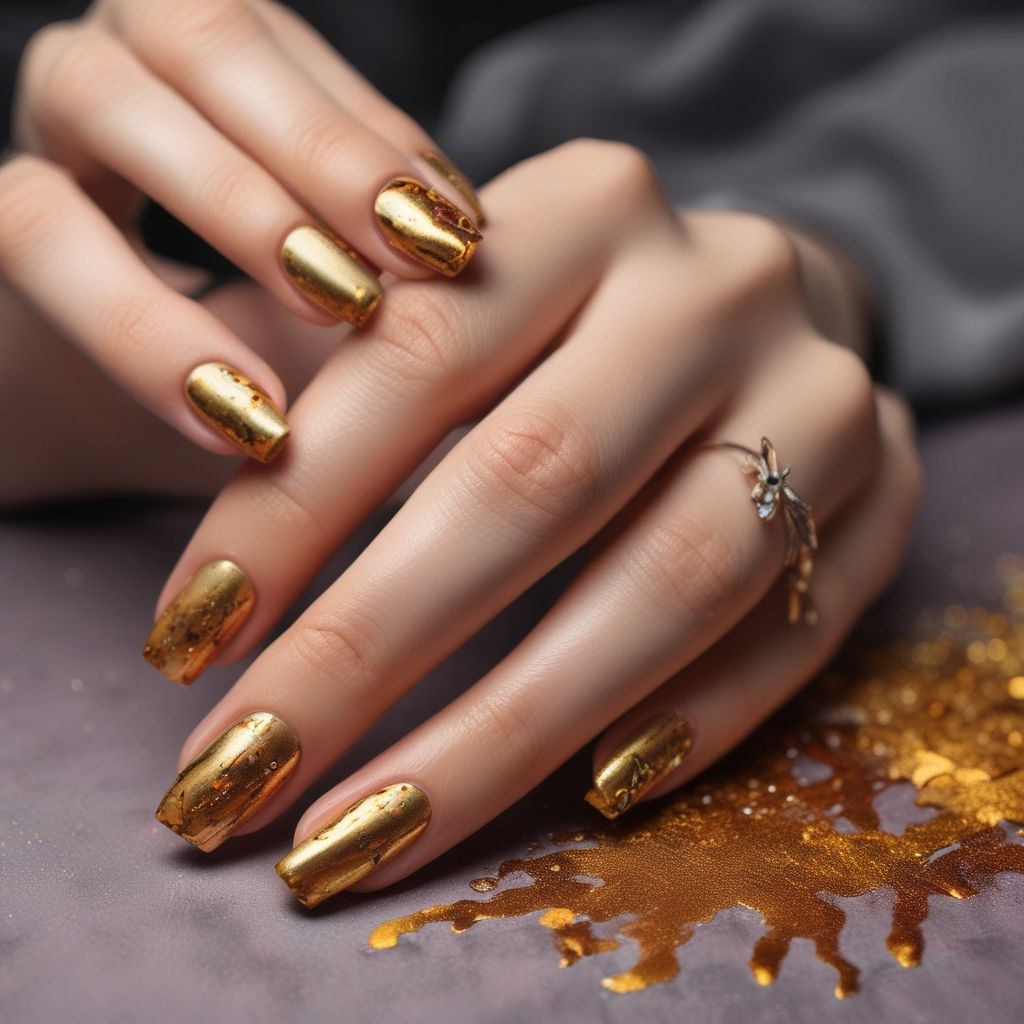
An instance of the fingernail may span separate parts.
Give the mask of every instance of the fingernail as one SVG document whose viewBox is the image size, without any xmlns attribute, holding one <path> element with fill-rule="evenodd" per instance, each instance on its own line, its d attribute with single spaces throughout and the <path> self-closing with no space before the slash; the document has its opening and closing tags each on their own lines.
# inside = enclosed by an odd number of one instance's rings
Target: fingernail
<svg viewBox="0 0 1024 1024">
<path fill-rule="evenodd" d="M 255 602 L 255 592 L 249 579 L 242 569 L 229 560 L 216 560 L 203 565 L 184 585 L 154 624 L 143 650 L 144 658 L 171 681 L 187 685 L 194 681 L 212 661 L 221 647 L 236 634 L 251 612 Z"/>
<path fill-rule="evenodd" d="M 412 783 L 398 783 L 389 786 L 351 806 L 334 822 L 310 837 L 283 857 L 276 865 L 277 872 L 300 902 L 311 908 L 345 889 L 392 859 L 415 841 L 427 826 L 431 813 L 430 803 L 425 793 Z"/>
<path fill-rule="evenodd" d="M 260 387 L 229 366 L 219 363 L 207 363 L 196 367 L 188 376 L 185 386 L 186 397 L 201 419 L 252 458 L 264 463 L 272 462 L 281 451 L 290 431 L 287 421 Z"/>
<path fill-rule="evenodd" d="M 224 732 L 179 775 L 162 800 L 156 812 L 156 819 L 202 851 L 209 852 L 224 842 L 235 829 L 256 814 L 282 786 L 299 761 L 300 749 L 298 738 L 286 723 L 269 712 L 257 712 L 242 719 Z"/>
<path fill-rule="evenodd" d="M 448 276 L 456 276 L 471 259 L 482 236 L 472 220 L 437 191 L 411 179 L 395 179 L 381 190 L 375 202 L 375 212 L 384 234 L 391 245 L 432 269 Z"/>
<path fill-rule="evenodd" d="M 608 819 L 614 819 L 630 808 L 641 796 L 680 765 L 692 744 L 692 732 L 687 722 L 674 713 L 666 712 L 659 715 L 649 721 L 616 750 L 595 775 L 593 788 L 586 793 L 584 799 Z"/>
<path fill-rule="evenodd" d="M 430 166 L 448 180 L 466 201 L 473 212 L 477 226 L 481 227 L 485 225 L 485 216 L 477 194 L 467 177 L 444 156 L 436 152 L 430 151 L 421 154 L 421 158 Z"/>
<path fill-rule="evenodd" d="M 366 322 L 374 311 L 382 295 L 380 281 L 355 250 L 346 245 L 340 238 L 307 224 L 295 229 L 284 239 L 281 256 L 283 267 L 299 291 L 313 303 L 337 318 L 359 326 Z"/>
</svg>

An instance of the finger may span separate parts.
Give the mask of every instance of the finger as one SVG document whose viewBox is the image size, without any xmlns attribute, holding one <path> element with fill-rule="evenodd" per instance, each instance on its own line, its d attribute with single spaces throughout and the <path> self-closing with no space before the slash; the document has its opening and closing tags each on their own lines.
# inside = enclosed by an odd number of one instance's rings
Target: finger
<svg viewBox="0 0 1024 1024">
<path fill-rule="evenodd" d="M 377 266 L 405 277 L 421 277 L 432 271 L 454 277 L 468 264 L 481 237 L 470 217 L 456 207 L 461 197 L 446 178 L 432 176 L 447 200 L 419 178 L 428 168 L 415 166 L 412 155 L 430 147 L 424 132 L 406 126 L 402 146 L 397 146 L 326 93 L 302 66 L 293 62 L 246 0 L 131 0 L 110 6 L 112 25 L 150 69 L 188 100 L 211 123 L 258 162 Z"/>
<path fill-rule="evenodd" d="M 208 311 L 172 290 L 146 268 L 118 230 L 61 170 L 37 157 L 20 156 L 0 168 L 0 274 L 58 328 L 139 401 L 199 445 L 213 452 L 232 453 L 240 449 L 259 461 L 270 461 L 280 452 L 288 434 L 284 390 L 273 371 Z"/>
<path fill-rule="evenodd" d="M 388 101 L 309 24 L 284 5 L 270 0 L 254 0 L 254 6 L 289 56 L 313 78 L 330 97 L 405 153 L 414 153 L 433 171 L 438 173 L 454 187 L 480 227 L 485 226 L 485 215 L 478 196 L 469 180 L 440 150 L 436 144 L 408 114 Z"/>
<path fill-rule="evenodd" d="M 782 540 L 750 508 L 749 487 L 729 454 L 704 450 L 687 455 L 660 494 L 613 545 L 585 569 L 545 619 L 516 650 L 481 681 L 427 723 L 310 807 L 295 833 L 298 843 L 330 831 L 285 858 L 279 869 L 299 898 L 312 904 L 354 877 L 325 864 L 348 840 L 336 841 L 330 825 L 355 799 L 395 782 L 427 794 L 432 810 L 429 825 L 416 842 L 371 884 L 384 885 L 426 862 L 483 824 L 547 775 L 598 730 L 694 658 L 732 627 L 767 591 L 780 568 Z M 769 429 L 824 524 L 872 472 L 876 454 L 872 440 L 851 445 L 847 439 L 853 427 L 870 436 L 875 410 L 859 390 L 836 387 L 837 374 L 813 373 L 808 349 L 799 361 L 809 376 L 794 384 L 795 361 L 765 369 L 758 389 L 721 422 L 725 437 L 742 437 Z M 793 406 L 780 410 L 777 398 L 782 381 L 789 381 Z M 841 473 L 835 468 L 834 446 L 846 442 L 849 457 Z M 849 371 L 851 356 L 829 354 Z M 833 387 L 807 387 L 812 380 L 833 382 Z"/>
<path fill-rule="evenodd" d="M 742 740 L 799 689 L 830 660 L 863 611 L 890 578 L 901 557 L 919 503 L 922 479 L 910 414 L 903 400 L 881 388 L 877 396 L 884 457 L 868 492 L 848 506 L 824 534 L 815 570 L 815 592 L 819 618 L 818 628 L 798 632 L 781 626 L 785 596 L 781 587 L 726 638 L 644 700 L 605 733 L 594 748 L 595 789 L 604 774 L 605 788 L 614 787 L 624 758 L 639 752 L 652 724 L 669 716 L 691 743 L 677 768 L 668 768 L 675 758 L 655 755 L 650 760 L 662 766 L 649 772 L 640 791 L 630 794 L 629 805 L 662 795 L 693 777 Z M 600 799 L 594 804 L 607 813 L 608 800 Z"/>
<path fill-rule="evenodd" d="M 51 54 L 45 79 L 28 90 L 38 118 L 53 133 L 68 139 L 162 205 L 270 291 L 291 313 L 320 324 L 332 322 L 325 312 L 357 324 L 369 318 L 380 297 L 380 284 L 373 272 L 345 246 L 312 226 L 315 220 L 272 175 L 228 140 L 175 92 L 149 72 L 120 42 L 95 29 L 70 29 L 50 36 Z M 309 303 L 317 298 L 320 310 Z M 285 262 L 295 273 L 286 273 Z"/>
<path fill-rule="evenodd" d="M 169 608 L 189 577 L 208 562 L 228 558 L 244 570 L 259 596 L 253 615 L 221 658 L 231 660 L 252 647 L 295 599 L 337 545 L 396 488 L 453 427 L 491 405 L 532 364 L 578 308 L 610 262 L 630 248 L 653 220 L 678 245 L 679 231 L 674 216 L 655 195 L 648 166 L 632 153 L 600 143 L 575 143 L 520 166 L 488 187 L 488 202 L 496 217 L 488 259 L 493 272 L 454 291 L 441 282 L 399 283 L 361 344 L 339 348 L 289 413 L 295 432 L 287 464 L 265 482 L 242 473 L 220 494 L 170 577 L 157 607 Z M 542 187 L 552 174 L 584 179 L 588 182 L 571 196 L 553 195 Z M 527 201 L 535 214 L 527 219 L 507 215 Z M 630 314 L 613 291 L 609 298 L 619 318 Z M 205 658 L 187 669 L 191 680 L 209 660 Z M 603 218 L 586 216 L 596 205 L 608 208 Z M 173 664 L 163 664 L 179 682 L 186 679 Z"/>
</svg>

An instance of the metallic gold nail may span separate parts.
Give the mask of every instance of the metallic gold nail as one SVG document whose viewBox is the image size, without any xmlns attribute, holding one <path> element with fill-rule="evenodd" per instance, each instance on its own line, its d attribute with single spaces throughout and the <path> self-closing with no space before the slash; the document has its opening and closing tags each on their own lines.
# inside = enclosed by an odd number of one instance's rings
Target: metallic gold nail
<svg viewBox="0 0 1024 1024">
<path fill-rule="evenodd" d="M 650 720 L 615 751 L 595 775 L 594 786 L 583 798 L 609 819 L 615 819 L 629 808 L 646 792 L 679 766 L 692 744 L 692 732 L 687 722 L 674 713 L 665 712 Z"/>
<path fill-rule="evenodd" d="M 301 754 L 298 738 L 287 724 L 269 712 L 257 712 L 245 717 L 225 731 L 179 775 L 162 800 L 156 812 L 157 820 L 203 851 L 209 852 L 224 842 L 233 831 L 260 810 L 280 788 L 297 765 Z"/>
<path fill-rule="evenodd" d="M 268 464 L 278 456 L 290 432 L 288 423 L 269 397 L 260 387 L 229 366 L 219 363 L 207 363 L 196 367 L 189 375 L 185 384 L 185 394 L 192 407 L 208 425 L 251 457 Z"/>
<path fill-rule="evenodd" d="M 143 657 L 172 681 L 187 685 L 194 681 L 206 668 L 223 645 L 234 636 L 250 614 L 255 602 L 255 592 L 249 579 L 242 569 L 229 560 L 216 560 L 203 565 L 184 585 L 154 624 L 143 650 Z"/>
<path fill-rule="evenodd" d="M 395 179 L 381 190 L 375 202 L 375 212 L 386 238 L 391 245 L 432 269 L 448 276 L 456 276 L 471 259 L 478 243 L 483 237 L 471 219 L 434 189 L 410 179 Z"/>
<path fill-rule="evenodd" d="M 326 230 L 307 225 L 294 229 L 284 240 L 281 255 L 282 265 L 297 288 L 312 302 L 337 318 L 359 326 L 366 322 L 379 303 L 382 293 L 380 281 L 355 250 L 337 236 Z"/>
<path fill-rule="evenodd" d="M 485 215 L 476 192 L 467 178 L 446 157 L 436 152 L 430 151 L 421 154 L 421 158 L 430 166 L 448 180 L 466 201 L 472 210 L 478 227 L 485 227 Z"/>
<path fill-rule="evenodd" d="M 352 805 L 334 822 L 313 835 L 283 857 L 276 865 L 277 872 L 300 902 L 311 908 L 345 889 L 397 855 L 415 841 L 427 826 L 431 813 L 430 803 L 425 793 L 412 783 L 395 783 Z"/>
</svg>

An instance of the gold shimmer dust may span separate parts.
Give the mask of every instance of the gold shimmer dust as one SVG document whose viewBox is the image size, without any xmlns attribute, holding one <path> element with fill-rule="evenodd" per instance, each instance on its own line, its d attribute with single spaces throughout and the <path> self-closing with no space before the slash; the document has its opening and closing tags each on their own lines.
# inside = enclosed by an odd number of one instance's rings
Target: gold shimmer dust
<svg viewBox="0 0 1024 1024">
<path fill-rule="evenodd" d="M 544 855 L 507 860 L 493 878 L 474 879 L 469 887 L 489 897 L 435 906 L 380 925 L 369 938 L 373 949 L 393 948 L 401 936 L 442 920 L 458 933 L 483 920 L 519 918 L 542 912 L 539 923 L 553 931 L 562 966 L 618 947 L 623 939 L 635 942 L 639 956 L 630 970 L 604 978 L 603 986 L 619 994 L 672 980 L 680 971 L 678 956 L 698 927 L 728 908 L 747 907 L 762 916 L 766 930 L 753 947 L 749 965 L 756 983 L 773 984 L 794 938 L 811 939 L 821 961 L 835 969 L 837 999 L 857 992 L 859 969 L 838 948 L 846 916 L 834 900 L 887 889 L 895 895 L 886 946 L 902 967 L 918 966 L 924 954 L 923 926 L 932 896 L 964 901 L 991 887 L 1001 872 L 1024 874 L 1024 831 L 1010 826 L 1024 821 L 1024 559 L 1008 558 L 1007 608 L 999 612 L 958 606 L 924 612 L 919 636 L 878 641 L 860 633 L 824 675 L 734 754 L 675 795 L 632 812 L 635 816 L 555 839 L 560 848 Z M 918 806 L 914 821 L 898 834 L 882 829 L 876 800 L 894 787 L 908 787 Z M 532 884 L 503 890 L 502 880 L 525 874 Z M 593 927 L 613 921 L 616 938 L 597 936 Z"/>
</svg>

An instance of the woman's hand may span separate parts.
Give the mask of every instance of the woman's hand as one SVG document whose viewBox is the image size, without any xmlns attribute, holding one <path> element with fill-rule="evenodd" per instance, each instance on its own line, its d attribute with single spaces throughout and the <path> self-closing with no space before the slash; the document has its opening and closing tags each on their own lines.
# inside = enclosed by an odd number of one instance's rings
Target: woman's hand
<svg viewBox="0 0 1024 1024">
<path fill-rule="evenodd" d="M 259 657 L 184 744 L 181 773 L 157 813 L 162 821 L 204 850 L 265 824 L 287 807 L 399 697 L 535 581 L 582 547 L 591 557 L 565 593 L 518 647 L 455 701 L 309 807 L 279 871 L 300 900 L 312 906 L 343 887 L 380 887 L 408 874 L 480 827 L 598 734 L 592 803 L 610 816 L 683 782 L 731 747 L 820 668 L 897 565 L 915 510 L 920 476 L 909 416 L 896 399 L 875 389 L 859 356 L 821 337 L 806 309 L 797 252 L 784 230 L 754 215 L 704 212 L 680 216 L 669 207 L 645 158 L 623 145 L 580 140 L 518 165 L 484 190 L 490 223 L 487 252 L 458 290 L 434 281 L 397 283 L 369 331 L 335 351 L 293 408 L 294 442 L 268 471 L 244 467 L 217 499 L 169 579 L 146 654 L 176 680 L 189 682 L 211 661 L 234 661 L 256 645 L 340 543 L 453 427 L 483 417 L 437 465 L 356 561 Z M 812 506 L 821 542 L 811 586 L 818 624 L 787 625 L 782 518 L 760 521 L 738 453 L 704 443 L 714 438 L 757 448 L 765 434 L 792 470 L 787 484 Z"/>
<path fill-rule="evenodd" d="M 98 0 L 80 21 L 49 25 L 31 41 L 22 64 L 15 114 L 16 154 L 0 167 L 0 279 L 141 403 L 201 447 L 220 454 L 243 451 L 262 462 L 275 458 L 288 435 L 284 385 L 272 368 L 207 306 L 186 297 L 204 283 L 197 273 L 167 266 L 144 249 L 135 224 L 147 196 L 165 207 L 259 283 L 289 315 L 311 324 L 364 323 L 374 312 L 383 289 L 374 268 L 408 280 L 456 274 L 469 262 L 481 235 L 457 202 L 478 212 L 472 191 L 419 126 L 381 97 L 296 15 L 266 0 Z"/>
</svg>

